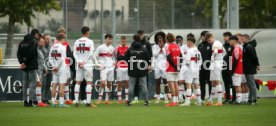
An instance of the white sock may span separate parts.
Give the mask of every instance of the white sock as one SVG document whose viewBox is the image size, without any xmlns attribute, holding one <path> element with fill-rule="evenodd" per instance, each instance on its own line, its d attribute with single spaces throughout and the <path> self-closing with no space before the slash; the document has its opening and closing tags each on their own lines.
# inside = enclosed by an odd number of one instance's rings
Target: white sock
<svg viewBox="0 0 276 126">
<path fill-rule="evenodd" d="M 164 100 L 167 101 L 168 99 L 168 94 L 167 92 L 164 96 Z"/>
<path fill-rule="evenodd" d="M 59 86 L 56 87 L 56 93 L 55 98 L 56 100 L 59 93 Z"/>
<path fill-rule="evenodd" d="M 59 97 L 59 102 L 60 104 L 64 104 L 64 97 Z"/>
<path fill-rule="evenodd" d="M 216 91 L 216 87 L 212 87 L 210 97 L 209 95 L 209 100 L 207 101 L 212 102 L 214 97 L 215 97 Z"/>
<path fill-rule="evenodd" d="M 201 92 L 200 88 L 198 89 L 195 90 L 195 91 L 197 99 L 197 102 L 200 103 L 202 102 L 201 97 Z"/>
<path fill-rule="evenodd" d="M 79 101 L 79 97 L 80 85 L 76 84 L 75 83 L 74 92 L 75 102 L 78 103 Z"/>
<path fill-rule="evenodd" d="M 242 97 L 242 93 L 236 93 L 236 98 L 237 96 L 236 101 L 239 103 L 241 103 Z"/>
<path fill-rule="evenodd" d="M 87 86 L 86 84 L 86 90 L 87 102 L 88 104 L 91 103 L 92 89 L 92 85 L 88 84 Z"/>
<path fill-rule="evenodd" d="M 105 101 L 108 101 L 109 99 L 110 94 L 110 90 L 111 89 L 107 88 L 106 93 Z"/>
<path fill-rule="evenodd" d="M 179 96 L 173 96 L 173 101 L 172 99 L 173 103 L 175 103 L 177 102 L 177 97 Z"/>
<path fill-rule="evenodd" d="M 129 98 L 128 97 L 128 89 L 125 89 L 125 99 L 127 102 Z"/>
<path fill-rule="evenodd" d="M 181 103 L 184 99 L 183 98 L 184 89 L 184 85 L 182 83 L 179 87 L 179 96 L 178 96 Z"/>
<path fill-rule="evenodd" d="M 244 102 L 248 102 L 249 94 L 249 92 L 245 92 L 247 93 L 244 93 Z"/>
<path fill-rule="evenodd" d="M 67 83 L 64 88 L 64 92 L 65 98 L 66 101 L 70 100 L 69 95 L 69 87 Z"/>
<path fill-rule="evenodd" d="M 185 98 L 185 102 L 191 103 L 190 102 L 190 101 L 192 94 L 192 90 L 191 89 L 187 89 L 186 92 Z"/>
<path fill-rule="evenodd" d="M 122 92 L 120 91 L 117 92 L 118 100 L 121 101 L 122 99 Z"/>
<path fill-rule="evenodd" d="M 160 98 L 160 94 L 158 95 L 156 95 L 156 98 L 159 102 Z"/>
<path fill-rule="evenodd" d="M 55 103 L 56 99 L 57 98 L 53 97 L 51 98 L 52 104 L 57 104 Z"/>
<path fill-rule="evenodd" d="M 103 92 L 104 94 L 104 89 L 100 88 L 100 90 L 98 100 L 102 100 Z"/>
<path fill-rule="evenodd" d="M 135 97 L 134 100 L 137 101 L 138 101 L 138 97 Z"/>
<path fill-rule="evenodd" d="M 41 99 L 41 87 L 36 87 L 36 95 L 38 103 L 42 102 Z"/>
<path fill-rule="evenodd" d="M 218 97 L 218 102 L 221 103 L 222 101 L 223 94 L 222 91 L 222 85 L 220 84 L 216 86 Z"/>
</svg>

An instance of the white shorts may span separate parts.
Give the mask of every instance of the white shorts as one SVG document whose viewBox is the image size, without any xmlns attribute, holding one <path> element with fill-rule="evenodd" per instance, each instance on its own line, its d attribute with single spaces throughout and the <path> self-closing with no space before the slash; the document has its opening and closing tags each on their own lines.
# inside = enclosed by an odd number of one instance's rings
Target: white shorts
<svg viewBox="0 0 276 126">
<path fill-rule="evenodd" d="M 210 81 L 214 81 L 215 80 L 220 81 L 221 79 L 221 69 L 213 69 L 215 70 L 210 70 Z"/>
<path fill-rule="evenodd" d="M 71 77 L 71 73 L 70 68 L 66 68 L 66 71 L 67 79 L 70 79 Z"/>
<path fill-rule="evenodd" d="M 245 75 L 243 74 L 241 83 L 247 83 L 247 81 Z"/>
<path fill-rule="evenodd" d="M 64 72 L 54 73 L 53 74 L 52 79 L 52 83 L 61 84 L 66 84 L 67 82 L 67 76 L 65 70 Z"/>
<path fill-rule="evenodd" d="M 102 70 L 100 70 L 100 78 L 101 80 L 114 81 L 114 68 L 112 67 L 108 67 L 110 68 L 105 68 Z"/>
<path fill-rule="evenodd" d="M 187 76 L 187 70 L 185 69 L 181 69 L 179 75 L 179 80 L 186 80 Z"/>
<path fill-rule="evenodd" d="M 199 84 L 199 78 L 186 78 L 185 81 L 185 83 L 192 84 Z"/>
<path fill-rule="evenodd" d="M 154 73 L 155 79 L 159 79 L 160 78 L 166 79 L 166 70 L 164 70 L 156 68 L 154 71 Z"/>
<path fill-rule="evenodd" d="M 232 80 L 233 86 L 241 86 L 242 78 L 242 76 L 236 75 L 235 74 L 232 76 Z"/>
<path fill-rule="evenodd" d="M 83 68 L 78 68 L 80 69 L 76 70 L 76 81 L 83 81 L 83 79 L 84 79 L 89 82 L 92 82 L 93 78 L 93 69 L 92 71 L 88 71 Z M 68 74 L 67 75 L 68 77 Z"/>
<path fill-rule="evenodd" d="M 117 74 L 117 81 L 120 81 L 129 80 L 128 71 L 128 69 L 127 68 L 123 69 L 121 68 L 119 68 L 116 70 Z"/>
<path fill-rule="evenodd" d="M 167 72 L 166 77 L 167 77 L 167 81 L 178 81 L 178 79 L 179 73 L 177 72 Z"/>
</svg>

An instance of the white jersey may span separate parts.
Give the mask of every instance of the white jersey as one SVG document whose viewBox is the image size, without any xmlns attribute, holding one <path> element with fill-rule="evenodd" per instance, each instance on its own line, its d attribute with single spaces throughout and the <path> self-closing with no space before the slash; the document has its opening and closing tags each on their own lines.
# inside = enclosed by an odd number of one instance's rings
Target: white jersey
<svg viewBox="0 0 276 126">
<path fill-rule="evenodd" d="M 199 71 L 202 64 L 202 59 L 200 51 L 196 48 L 198 47 L 191 47 L 193 48 L 188 48 L 185 59 L 185 65 L 187 68 L 187 74 L 191 76 L 193 78 L 199 78 Z"/>
<path fill-rule="evenodd" d="M 185 64 L 186 60 L 186 57 L 188 49 L 189 49 L 186 44 L 183 44 L 180 48 L 182 56 L 182 60 L 181 69 L 183 70 L 187 70 L 186 63 Z"/>
<path fill-rule="evenodd" d="M 213 44 L 212 45 L 212 53 L 211 60 L 210 69 L 213 70 L 217 69 L 221 70 L 223 66 L 223 58 L 226 53 L 226 52 L 221 42 L 216 40 L 215 40 Z"/>
<path fill-rule="evenodd" d="M 64 46 L 60 43 L 54 43 L 56 44 L 52 45 L 49 53 L 49 61 L 51 65 L 51 66 L 56 67 L 58 68 L 58 72 L 62 72 L 62 71 L 66 70 L 66 66 L 65 62 L 66 56 L 66 47 Z"/>
<path fill-rule="evenodd" d="M 103 44 L 99 46 L 96 50 L 94 54 L 97 59 L 99 64 L 104 66 L 105 67 L 114 67 L 115 62 L 114 57 L 114 47 L 113 49 L 112 45 L 107 46 L 106 44 Z"/>
<path fill-rule="evenodd" d="M 81 38 L 75 41 L 74 48 L 74 52 L 73 54 L 76 61 L 77 62 L 84 62 L 86 64 L 92 64 L 92 59 L 94 48 L 94 42 L 88 38 L 86 37 L 81 37 Z M 76 62 L 76 70 L 78 69 L 78 65 Z"/>
<path fill-rule="evenodd" d="M 160 47 L 158 44 L 154 44 L 156 45 L 153 45 L 152 49 L 153 53 L 155 67 L 156 69 L 160 69 L 164 68 L 165 71 L 167 59 L 166 58 L 165 47 L 161 48 Z"/>
</svg>

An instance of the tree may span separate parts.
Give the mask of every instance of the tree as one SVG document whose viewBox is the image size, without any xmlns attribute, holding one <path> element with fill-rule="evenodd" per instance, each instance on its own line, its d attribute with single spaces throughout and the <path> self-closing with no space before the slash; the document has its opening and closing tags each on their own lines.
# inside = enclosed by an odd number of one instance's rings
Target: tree
<svg viewBox="0 0 276 126">
<path fill-rule="evenodd" d="M 240 19 L 240 28 L 275 28 L 276 26 L 276 10 L 275 5 L 276 7 L 276 1 L 274 0 L 239 0 L 239 7 L 240 11 L 239 15 Z M 206 18 L 210 18 L 212 15 L 212 0 L 196 0 L 195 8 L 202 7 L 203 7 L 202 13 Z M 227 8 L 227 1 L 225 0 L 219 0 L 219 14 L 221 17 L 221 27 L 225 26 L 225 21 L 222 20 L 225 19 Z"/>
<path fill-rule="evenodd" d="M 61 9 L 60 5 L 57 0 L 23 0 L 25 1 L 17 0 L 1 0 L 0 3 L 0 17 L 4 17 L 7 16 L 9 17 L 8 24 L 7 37 L 7 41 L 5 55 L 6 58 L 10 58 L 12 49 L 12 42 L 14 34 L 15 24 L 18 23 L 22 24 L 25 23 L 29 26 L 32 26 L 32 18 L 36 18 L 35 13 L 36 12 L 42 13 L 45 14 L 49 14 L 49 11 L 53 9 L 55 10 L 59 10 Z"/>
</svg>

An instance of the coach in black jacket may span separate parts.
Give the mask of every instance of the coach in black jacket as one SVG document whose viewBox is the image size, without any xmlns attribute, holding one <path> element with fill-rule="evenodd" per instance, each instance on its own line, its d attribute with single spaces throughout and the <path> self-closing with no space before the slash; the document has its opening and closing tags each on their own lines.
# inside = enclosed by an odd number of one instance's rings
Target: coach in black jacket
<svg viewBox="0 0 276 126">
<path fill-rule="evenodd" d="M 249 35 L 245 34 L 244 37 L 246 42 L 244 43 L 243 48 L 243 69 L 247 82 L 249 89 L 249 103 L 253 105 L 255 105 L 257 101 L 257 90 L 255 82 L 254 76 L 260 68 L 259 67 L 260 65 L 256 51 L 254 46 L 251 45 L 249 41 Z"/>
<path fill-rule="evenodd" d="M 23 70 L 23 94 L 24 106 L 27 107 L 31 107 L 33 106 L 33 102 L 36 101 L 36 74 L 35 70 L 39 69 L 38 68 L 37 55 L 37 39 L 39 35 L 39 31 L 37 29 L 33 29 L 30 34 L 25 35 L 23 41 L 21 41 L 18 47 L 17 55 L 19 63 L 20 63 L 20 69 Z M 30 99 L 31 100 L 27 101 L 27 90 L 29 87 L 29 95 Z"/>
<path fill-rule="evenodd" d="M 134 91 L 134 86 L 138 84 L 137 81 L 138 81 L 140 86 L 141 86 L 143 97 L 144 95 L 145 101 L 145 106 L 148 106 L 148 98 L 147 81 L 146 77 L 150 66 L 150 56 L 145 48 L 141 44 L 139 35 L 134 35 L 134 38 L 133 36 L 134 41 L 131 45 L 131 46 L 127 51 L 125 56 L 128 63 L 128 67 L 129 83 L 130 81 L 129 88 L 129 99 L 128 103 L 129 107 L 131 104 L 130 104 L 133 97 Z"/>
</svg>

